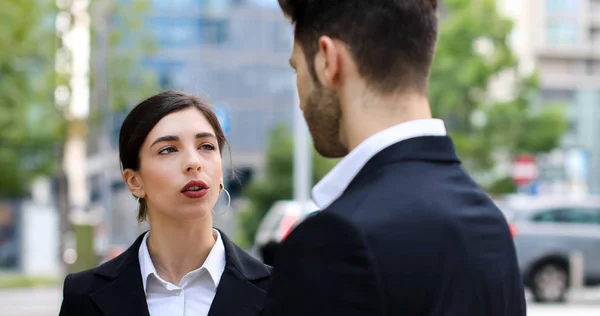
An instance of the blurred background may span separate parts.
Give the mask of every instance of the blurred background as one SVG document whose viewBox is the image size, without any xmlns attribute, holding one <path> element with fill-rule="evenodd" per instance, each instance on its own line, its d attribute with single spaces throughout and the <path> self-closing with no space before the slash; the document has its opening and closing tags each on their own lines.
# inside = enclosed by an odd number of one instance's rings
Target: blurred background
<svg viewBox="0 0 600 316">
<path fill-rule="evenodd" d="M 65 274 L 93 267 L 123 252 L 148 225 L 136 222 L 136 203 L 121 179 L 117 148 L 120 123 L 136 103 L 162 90 L 175 89 L 198 94 L 213 104 L 232 147 L 224 155 L 226 186 L 233 199 L 229 210 L 223 200 L 214 224 L 251 253 L 269 264 L 287 233 L 309 213 L 317 210 L 310 200 L 310 188 L 338 162 L 317 156 L 298 108 L 294 74 L 287 61 L 293 44 L 292 26 L 283 17 L 275 0 L 3 0 L 0 4 L 0 220 L 0 307 L 5 315 L 56 315 L 62 298 L 61 287 Z M 445 120 L 464 165 L 501 208 L 511 226 L 530 301 L 530 315 L 599 315 L 600 307 L 600 227 L 600 33 L 600 0 L 440 0 L 440 38 L 431 76 L 429 95 L 434 116 Z M 233 168 L 238 177 L 229 177 Z"/>
</svg>

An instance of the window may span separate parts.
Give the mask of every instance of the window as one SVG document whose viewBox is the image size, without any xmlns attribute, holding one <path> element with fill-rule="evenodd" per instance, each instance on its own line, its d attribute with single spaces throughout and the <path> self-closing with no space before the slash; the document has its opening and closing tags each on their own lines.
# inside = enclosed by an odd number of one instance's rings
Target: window
<svg viewBox="0 0 600 316">
<path fill-rule="evenodd" d="M 600 209 L 594 208 L 585 208 L 568 208 L 551 210 L 539 212 L 532 217 L 533 222 L 546 223 L 558 223 L 583 224 L 600 225 Z"/>
<path fill-rule="evenodd" d="M 592 27 L 594 28 L 590 28 L 590 36 L 592 47 L 596 49 L 600 49 L 600 28 L 596 27 Z"/>
<path fill-rule="evenodd" d="M 558 13 L 562 14 L 567 13 L 577 13 L 579 10 L 579 0 L 546 0 L 546 11 L 550 13 Z"/>
<path fill-rule="evenodd" d="M 532 221 L 536 222 L 549 223 L 553 223 L 558 222 L 558 217 L 556 209 L 551 211 L 545 211 L 538 213 L 533 216 Z"/>
<path fill-rule="evenodd" d="M 559 211 L 559 216 L 560 222 L 576 224 L 600 224 L 600 210 L 592 208 L 571 208 L 569 209 L 563 209 Z"/>
<path fill-rule="evenodd" d="M 194 11 L 199 9 L 202 1 L 192 0 L 152 0 L 152 4 L 154 12 L 185 12 Z"/>
<path fill-rule="evenodd" d="M 575 91 L 574 90 L 566 89 L 546 89 L 542 88 L 541 91 L 541 96 L 544 101 L 550 101 L 550 102 L 554 101 L 570 103 L 574 101 L 574 95 Z"/>
<path fill-rule="evenodd" d="M 591 10 L 591 11 L 595 13 L 600 12 L 600 0 L 591 0 L 590 4 Z"/>
<path fill-rule="evenodd" d="M 170 89 L 181 83 L 178 79 L 180 76 L 185 75 L 186 64 L 182 61 L 178 60 L 151 59 L 143 60 L 143 66 L 154 70 L 158 78 L 160 87 L 163 89 Z"/>
<path fill-rule="evenodd" d="M 253 5 L 259 7 L 275 9 L 279 9 L 279 5 L 277 0 L 250 0 L 249 2 Z"/>
<path fill-rule="evenodd" d="M 574 119 L 569 119 L 568 124 L 568 133 L 573 134 L 577 134 L 578 130 L 578 122 Z"/>
<path fill-rule="evenodd" d="M 198 20 L 199 24 L 199 40 L 201 43 L 218 44 L 224 43 L 228 38 L 228 31 L 229 21 L 225 19 L 215 18 L 202 18 Z"/>
<path fill-rule="evenodd" d="M 595 61 L 590 59 L 586 59 L 588 60 L 585 60 L 585 70 L 586 74 L 591 75 L 594 73 L 595 69 Z"/>
<path fill-rule="evenodd" d="M 579 41 L 578 36 L 578 25 L 576 21 L 571 22 L 555 21 L 549 21 L 546 25 L 546 44 L 554 46 L 569 45 L 574 45 Z"/>
<path fill-rule="evenodd" d="M 228 40 L 228 20 L 220 18 L 194 18 L 172 17 L 148 17 L 146 20 L 146 28 L 151 30 L 150 32 L 155 34 L 159 45 L 170 48 L 175 47 L 185 47 L 202 44 L 221 44 Z"/>
</svg>

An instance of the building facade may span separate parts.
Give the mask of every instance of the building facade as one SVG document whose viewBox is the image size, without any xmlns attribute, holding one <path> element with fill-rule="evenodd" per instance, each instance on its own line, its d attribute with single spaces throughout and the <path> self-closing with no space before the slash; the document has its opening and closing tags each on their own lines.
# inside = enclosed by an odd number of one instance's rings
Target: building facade
<svg viewBox="0 0 600 316">
<path fill-rule="evenodd" d="M 566 166 L 564 177 L 570 178 L 570 165 L 577 164 L 577 174 L 585 174 L 583 178 L 579 175 L 575 176 L 577 180 L 566 179 L 566 182 L 575 181 L 583 181 L 588 192 L 600 194 L 600 127 L 600 74 L 600 0 L 500 0 L 500 10 L 515 20 L 515 30 L 511 39 L 513 47 L 520 60 L 523 71 L 538 70 L 541 82 L 540 105 L 564 104 L 567 108 L 568 130 L 562 141 L 562 153 L 555 153 L 553 160 L 561 161 Z"/>
</svg>

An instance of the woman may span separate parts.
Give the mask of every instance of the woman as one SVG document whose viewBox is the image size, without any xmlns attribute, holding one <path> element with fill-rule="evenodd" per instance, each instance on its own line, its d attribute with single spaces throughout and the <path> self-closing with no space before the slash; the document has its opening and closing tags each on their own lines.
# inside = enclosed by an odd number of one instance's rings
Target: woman
<svg viewBox="0 0 600 316">
<path fill-rule="evenodd" d="M 255 259 L 236 246 L 221 232 L 212 228 L 212 211 L 220 194 L 226 194 L 223 188 L 222 150 L 226 140 L 217 118 L 209 106 L 197 97 L 176 91 L 168 91 L 149 98 L 138 105 L 129 113 L 121 128 L 119 140 L 119 153 L 123 171 L 123 178 L 130 191 L 139 200 L 138 221 L 149 220 L 150 230 L 138 237 L 131 247 L 119 256 L 93 269 L 69 275 L 65 279 L 62 305 L 60 315 L 125 315 L 129 316 L 140 315 L 164 316 L 179 315 L 193 316 L 210 315 L 257 315 L 262 311 L 270 278 L 270 268 Z"/>
</svg>

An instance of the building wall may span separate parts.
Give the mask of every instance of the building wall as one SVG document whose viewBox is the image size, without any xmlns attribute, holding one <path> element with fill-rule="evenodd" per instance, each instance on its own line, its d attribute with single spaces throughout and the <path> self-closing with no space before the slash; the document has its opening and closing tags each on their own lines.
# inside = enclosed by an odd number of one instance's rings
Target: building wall
<svg viewBox="0 0 600 316">
<path fill-rule="evenodd" d="M 145 22 L 149 30 L 155 30 L 160 47 L 156 56 L 150 56 L 143 62 L 157 71 L 163 88 L 179 89 L 201 95 L 216 106 L 226 108 L 230 116 L 231 127 L 228 137 L 231 145 L 234 162 L 237 166 L 249 167 L 258 171 L 262 170 L 264 159 L 263 154 L 267 146 L 268 132 L 278 124 L 291 125 L 293 98 L 297 97 L 293 72 L 287 62 L 292 45 L 291 26 L 284 18 L 276 5 L 276 1 L 227 1 L 153 0 L 154 8 Z"/>
<path fill-rule="evenodd" d="M 500 9 L 515 20 L 516 28 L 512 44 L 519 58 L 528 66 L 532 63 L 539 72 L 541 81 L 541 104 L 565 104 L 567 108 L 567 115 L 569 122 L 569 128 L 562 142 L 562 148 L 577 148 L 587 152 L 589 163 L 589 188 L 591 193 L 600 193 L 600 141 L 597 137 L 600 133 L 600 60 L 600 0 L 500 0 Z"/>
</svg>

